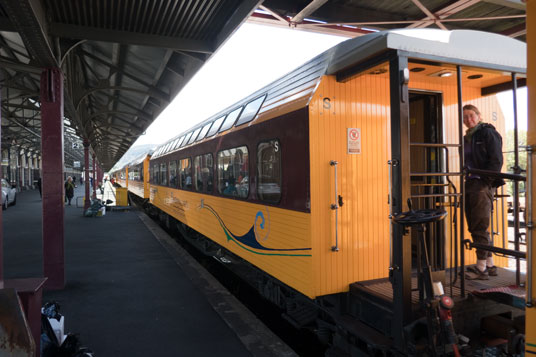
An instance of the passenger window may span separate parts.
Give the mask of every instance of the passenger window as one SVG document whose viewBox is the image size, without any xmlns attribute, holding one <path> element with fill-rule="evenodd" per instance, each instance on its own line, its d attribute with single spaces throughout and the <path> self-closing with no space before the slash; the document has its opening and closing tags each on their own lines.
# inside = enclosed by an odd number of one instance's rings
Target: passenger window
<svg viewBox="0 0 536 357">
<path fill-rule="evenodd" d="M 189 144 L 193 143 L 199 134 L 199 133 L 201 130 L 201 128 L 199 128 L 195 130 L 190 138 L 190 139 L 187 144 L 189 145 Z"/>
<path fill-rule="evenodd" d="M 219 131 L 220 132 L 226 131 L 232 127 L 236 121 L 242 109 L 242 107 L 236 109 L 227 115 L 227 117 L 221 127 Z"/>
<path fill-rule="evenodd" d="M 132 180 L 136 181 L 140 181 L 139 172 L 140 171 L 138 166 L 132 168 Z"/>
<path fill-rule="evenodd" d="M 169 162 L 169 179 L 170 187 L 176 188 L 178 187 L 177 168 L 177 161 L 173 161 Z"/>
<path fill-rule="evenodd" d="M 178 139 L 176 145 L 175 143 L 174 149 L 176 149 L 180 147 L 185 137 L 184 135 L 182 136 Z"/>
<path fill-rule="evenodd" d="M 192 132 L 191 132 L 187 134 L 184 140 L 181 145 L 181 147 L 184 147 L 187 143 L 192 135 Z"/>
<path fill-rule="evenodd" d="M 271 140 L 269 141 L 260 143 L 257 148 L 257 175 L 258 179 L 257 194 L 260 200 L 272 203 L 276 203 L 280 201 L 281 195 L 281 148 L 278 140 Z"/>
<path fill-rule="evenodd" d="M 229 149 L 218 152 L 218 164 L 217 168 L 218 178 L 218 192 L 224 195 L 243 198 L 247 198 L 249 193 L 249 169 L 248 150 L 246 146 L 243 146 L 235 148 Z"/>
<path fill-rule="evenodd" d="M 167 164 L 165 163 L 161 164 L 160 165 L 160 173 L 161 185 L 166 186 L 167 186 Z"/>
<path fill-rule="evenodd" d="M 209 154 L 202 155 L 195 157 L 194 162 L 194 179 L 195 187 L 197 191 L 202 192 L 213 193 L 213 156 L 210 152 Z"/>
<path fill-rule="evenodd" d="M 226 116 L 222 116 L 214 121 L 213 124 L 210 129 L 206 136 L 206 137 L 210 137 L 216 134 L 218 131 L 225 117 Z"/>
<path fill-rule="evenodd" d="M 184 189 L 191 189 L 192 187 L 191 165 L 191 161 L 190 157 L 185 159 L 181 159 L 179 162 L 179 171 L 180 187 Z"/>
<path fill-rule="evenodd" d="M 242 125 L 243 124 L 249 122 L 254 119 L 266 97 L 266 95 L 263 96 L 254 100 L 250 102 L 245 106 L 244 110 L 241 114 L 239 119 L 236 124 L 236 126 Z"/>
<path fill-rule="evenodd" d="M 206 135 L 212 124 L 213 123 L 207 123 L 202 129 L 199 135 L 196 140 L 197 141 L 199 141 L 203 139 Z"/>
<path fill-rule="evenodd" d="M 152 169 L 153 171 L 151 179 L 152 179 L 152 183 L 157 185 L 158 184 L 160 183 L 159 176 L 159 172 L 158 165 L 153 165 Z"/>
</svg>

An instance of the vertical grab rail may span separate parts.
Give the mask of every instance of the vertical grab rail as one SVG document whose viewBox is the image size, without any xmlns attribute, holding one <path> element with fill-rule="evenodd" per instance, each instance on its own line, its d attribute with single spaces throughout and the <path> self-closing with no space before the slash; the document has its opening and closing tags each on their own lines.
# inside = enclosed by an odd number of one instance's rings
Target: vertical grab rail
<svg viewBox="0 0 536 357">
<path fill-rule="evenodd" d="M 533 294 L 532 273 L 533 267 L 534 269 L 532 250 L 533 249 L 532 242 L 534 224 L 532 220 L 533 209 L 532 205 L 533 165 L 534 146 L 527 146 L 527 178 L 526 191 L 527 195 L 526 200 L 526 206 L 527 210 L 526 214 L 527 240 L 527 274 L 526 278 L 527 284 L 527 292 L 526 307 L 533 307 Z"/>
<path fill-rule="evenodd" d="M 335 196 L 334 194 L 335 203 L 331 204 L 330 208 L 335 211 L 335 246 L 332 246 L 331 249 L 332 251 L 337 252 L 339 251 L 338 242 L 338 210 L 339 206 L 338 201 L 338 187 L 337 168 L 338 162 L 334 160 L 330 160 L 330 166 L 334 166 L 334 174 L 335 186 L 334 184 L 335 190 Z"/>
<path fill-rule="evenodd" d="M 398 165 L 398 160 L 394 159 L 395 160 L 388 160 L 389 169 L 388 184 L 388 197 L 389 213 L 388 217 L 390 221 L 389 228 L 389 254 L 390 262 L 389 266 L 392 267 L 393 265 L 393 256 L 392 258 L 393 253 L 392 230 L 393 221 L 392 220 L 393 215 L 392 202 L 392 173 L 393 167 Z"/>
</svg>

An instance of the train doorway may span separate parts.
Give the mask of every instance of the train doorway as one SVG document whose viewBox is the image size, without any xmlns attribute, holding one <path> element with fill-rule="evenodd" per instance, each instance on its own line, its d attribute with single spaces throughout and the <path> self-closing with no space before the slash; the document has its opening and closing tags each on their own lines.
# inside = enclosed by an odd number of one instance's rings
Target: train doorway
<svg viewBox="0 0 536 357">
<path fill-rule="evenodd" d="M 445 181 L 444 176 L 433 176 L 445 171 L 445 156 L 444 147 L 433 146 L 437 144 L 443 144 L 442 93 L 415 91 L 410 91 L 409 95 L 410 139 L 410 161 L 411 183 L 411 194 L 413 209 L 437 209 L 444 204 Z M 445 270 L 446 266 L 445 241 L 446 233 L 445 223 L 449 219 L 436 223 L 432 226 L 427 227 L 427 238 L 428 256 L 433 270 Z M 418 266 L 419 232 L 412 230 L 412 264 L 414 268 Z"/>
</svg>

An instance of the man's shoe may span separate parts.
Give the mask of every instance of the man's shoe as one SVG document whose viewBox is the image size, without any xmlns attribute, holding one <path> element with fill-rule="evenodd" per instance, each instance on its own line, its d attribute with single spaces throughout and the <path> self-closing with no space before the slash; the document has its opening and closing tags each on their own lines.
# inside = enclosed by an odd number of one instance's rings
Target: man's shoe
<svg viewBox="0 0 536 357">
<path fill-rule="evenodd" d="M 488 272 L 489 276 L 496 276 L 498 275 L 497 268 L 496 266 L 490 266 L 492 267 L 487 267 L 486 269 Z"/>
<path fill-rule="evenodd" d="M 481 271 L 478 268 L 474 267 L 468 267 L 468 271 L 465 276 L 466 279 L 471 280 L 489 280 L 489 276 L 488 269 Z"/>
<path fill-rule="evenodd" d="M 489 276 L 498 276 L 497 266 L 493 266 L 491 267 L 487 267 L 486 270 Z M 476 266 L 468 266 L 466 271 L 476 274 L 478 273 Z"/>
</svg>

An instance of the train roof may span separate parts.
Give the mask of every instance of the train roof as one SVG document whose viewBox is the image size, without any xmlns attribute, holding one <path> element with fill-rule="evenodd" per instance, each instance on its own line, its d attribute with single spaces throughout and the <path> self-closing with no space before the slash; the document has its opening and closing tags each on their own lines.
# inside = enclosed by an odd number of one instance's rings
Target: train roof
<svg viewBox="0 0 536 357">
<path fill-rule="evenodd" d="M 307 106 L 319 82 L 323 75 L 337 75 L 370 59 L 388 51 L 401 51 L 409 58 L 520 73 L 526 73 L 526 43 L 506 36 L 479 31 L 467 30 L 446 31 L 437 29 L 401 29 L 378 32 L 350 39 L 331 48 L 275 81 L 191 128 L 156 148 L 151 158 L 156 158 L 224 132 L 232 128 L 251 123 L 259 116 L 287 104 L 288 112 Z M 246 113 L 246 120 L 242 120 Z"/>
<path fill-rule="evenodd" d="M 153 149 L 148 152 L 147 152 L 140 156 L 134 159 L 125 165 L 125 167 L 130 167 L 138 165 L 142 163 L 143 163 L 147 156 L 151 156 L 153 154 L 154 150 L 155 149 Z"/>
<path fill-rule="evenodd" d="M 400 29 L 375 33 L 348 40 L 327 51 L 333 51 L 332 59 L 326 74 L 337 74 L 338 72 L 387 50 L 397 50 L 407 52 L 408 57 L 421 59 L 438 60 L 449 63 L 501 70 L 519 73 L 526 73 L 526 43 L 506 36 L 486 32 L 470 30 L 459 30 L 447 31 L 436 29 Z"/>
</svg>

